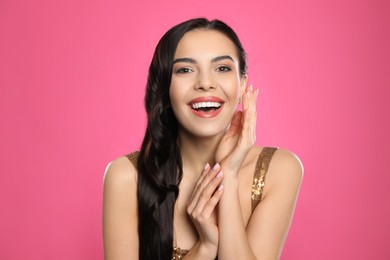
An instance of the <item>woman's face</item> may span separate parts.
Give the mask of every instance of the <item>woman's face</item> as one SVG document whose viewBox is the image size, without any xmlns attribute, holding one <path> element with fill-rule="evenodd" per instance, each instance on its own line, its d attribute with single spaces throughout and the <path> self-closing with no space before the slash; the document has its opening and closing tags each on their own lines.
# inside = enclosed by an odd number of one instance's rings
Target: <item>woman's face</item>
<svg viewBox="0 0 390 260">
<path fill-rule="evenodd" d="M 246 82 L 246 77 L 240 77 L 239 70 L 239 61 L 236 47 L 233 42 L 222 33 L 214 30 L 197 29 L 186 33 L 179 42 L 174 57 L 173 69 L 169 94 L 173 111 L 179 123 L 180 129 L 196 136 L 203 137 L 207 137 L 217 135 L 224 132 L 227 128 L 237 108 L 240 95 L 244 91 Z"/>
</svg>

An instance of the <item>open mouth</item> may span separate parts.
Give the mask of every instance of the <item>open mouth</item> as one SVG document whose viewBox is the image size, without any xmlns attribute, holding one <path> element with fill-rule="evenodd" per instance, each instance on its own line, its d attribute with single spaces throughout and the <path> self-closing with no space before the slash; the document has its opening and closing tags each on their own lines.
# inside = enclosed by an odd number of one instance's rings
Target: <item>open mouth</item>
<svg viewBox="0 0 390 260">
<path fill-rule="evenodd" d="M 203 96 L 195 98 L 191 101 L 188 105 L 193 113 L 198 117 L 203 118 L 212 118 L 217 116 L 222 110 L 225 102 L 221 98 L 214 96 Z"/>
<path fill-rule="evenodd" d="M 194 110 L 198 111 L 207 112 L 215 111 L 218 109 L 222 106 L 222 103 L 218 102 L 199 102 L 191 104 L 191 108 Z"/>
</svg>

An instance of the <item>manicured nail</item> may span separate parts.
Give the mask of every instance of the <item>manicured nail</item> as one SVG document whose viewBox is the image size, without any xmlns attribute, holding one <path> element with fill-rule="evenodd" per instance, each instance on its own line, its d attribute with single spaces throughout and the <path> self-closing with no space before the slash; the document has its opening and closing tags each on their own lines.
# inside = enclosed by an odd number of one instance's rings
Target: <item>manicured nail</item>
<svg viewBox="0 0 390 260">
<path fill-rule="evenodd" d="M 257 97 L 259 93 L 259 89 L 256 89 L 256 97 Z"/>
<path fill-rule="evenodd" d="M 216 176 L 216 178 L 221 178 L 223 174 L 221 170 Z"/>
<path fill-rule="evenodd" d="M 222 183 L 218 188 L 217 191 L 222 191 L 224 187 L 223 187 Z"/>
<path fill-rule="evenodd" d="M 250 92 L 254 91 L 253 90 L 253 87 L 251 83 L 250 88 Z"/>
<path fill-rule="evenodd" d="M 206 163 L 205 167 L 204 165 L 204 170 L 208 170 L 210 167 L 209 163 Z"/>
<path fill-rule="evenodd" d="M 213 168 L 212 170 L 214 170 L 214 171 L 218 169 L 220 165 L 218 164 L 220 163 L 216 163 Z"/>
</svg>

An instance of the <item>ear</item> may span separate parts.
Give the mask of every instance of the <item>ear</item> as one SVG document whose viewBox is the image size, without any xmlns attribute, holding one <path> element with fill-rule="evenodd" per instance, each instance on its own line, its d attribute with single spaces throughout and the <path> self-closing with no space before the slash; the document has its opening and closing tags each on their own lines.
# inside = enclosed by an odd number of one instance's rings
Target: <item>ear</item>
<svg viewBox="0 0 390 260">
<path fill-rule="evenodd" d="M 242 77 L 241 76 L 240 85 L 240 95 L 241 97 L 244 93 L 247 85 L 248 78 L 247 74 L 245 75 Z"/>
</svg>

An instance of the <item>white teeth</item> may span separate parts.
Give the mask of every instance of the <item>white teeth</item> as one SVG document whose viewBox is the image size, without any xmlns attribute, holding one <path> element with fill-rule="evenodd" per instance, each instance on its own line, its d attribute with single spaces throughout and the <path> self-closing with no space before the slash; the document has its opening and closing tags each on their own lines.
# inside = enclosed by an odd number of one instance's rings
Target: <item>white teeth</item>
<svg viewBox="0 0 390 260">
<path fill-rule="evenodd" d="M 217 108 L 221 107 L 222 104 L 218 102 L 197 102 L 199 103 L 194 103 L 191 105 L 193 109 L 206 108 Z"/>
</svg>

